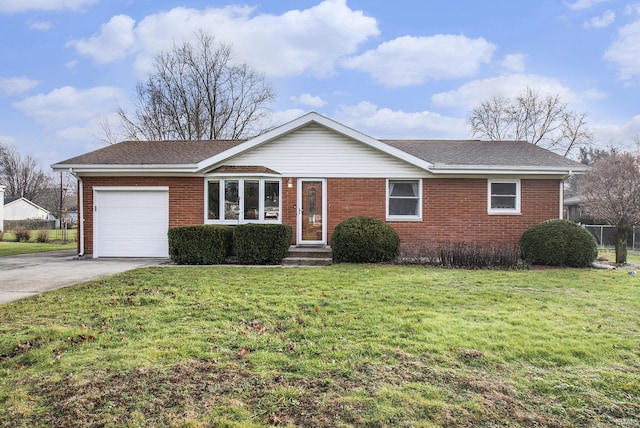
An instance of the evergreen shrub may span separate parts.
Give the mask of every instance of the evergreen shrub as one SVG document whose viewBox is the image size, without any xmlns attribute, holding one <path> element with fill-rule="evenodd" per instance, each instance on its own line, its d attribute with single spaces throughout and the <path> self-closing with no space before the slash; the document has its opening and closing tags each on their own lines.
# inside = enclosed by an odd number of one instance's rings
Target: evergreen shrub
<svg viewBox="0 0 640 428">
<path fill-rule="evenodd" d="M 526 262 L 532 264 L 555 266 L 582 267 L 588 267 L 597 258 L 597 242 L 591 233 L 581 226 L 568 220 L 554 219 L 537 224 L 524 232 L 520 239 L 519 244 L 521 258 Z"/>
<path fill-rule="evenodd" d="M 234 228 L 233 239 L 233 246 L 237 259 L 238 263 L 248 265 L 272 265 L 281 264 L 291 244 L 292 233 L 292 229 L 290 225 L 278 224 L 242 224 Z"/>
<path fill-rule="evenodd" d="M 220 264 L 224 263 L 231 247 L 233 232 L 232 228 L 228 226 L 212 225 L 194 225 L 170 228 L 168 232 L 169 248 L 169 255 L 171 260 L 177 264 L 197 265 Z"/>
<path fill-rule="evenodd" d="M 331 237 L 331 246 L 333 253 L 333 260 L 337 263 L 367 263 L 390 262 L 397 258 L 400 252 L 400 239 L 397 233 L 393 228 L 382 221 L 371 217 L 363 216 L 357 216 L 345 220 L 336 226 Z"/>
</svg>

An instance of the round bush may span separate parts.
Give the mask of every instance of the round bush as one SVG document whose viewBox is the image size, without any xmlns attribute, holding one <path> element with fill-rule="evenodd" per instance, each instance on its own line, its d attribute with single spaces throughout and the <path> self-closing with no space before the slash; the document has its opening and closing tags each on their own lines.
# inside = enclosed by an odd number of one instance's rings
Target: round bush
<svg viewBox="0 0 640 428">
<path fill-rule="evenodd" d="M 567 220 L 556 219 L 543 222 L 530 228 L 521 236 L 519 244 L 521 257 L 526 263 L 553 266 L 588 267 L 597 258 L 597 243 L 592 234 L 579 225 Z"/>
<path fill-rule="evenodd" d="M 400 253 L 400 240 L 398 234 L 393 228 L 381 221 L 371 217 L 359 216 L 347 219 L 336 226 L 331 237 L 331 246 L 333 253 L 333 260 L 337 263 L 345 262 L 350 263 L 372 263 L 393 261 Z"/>
</svg>

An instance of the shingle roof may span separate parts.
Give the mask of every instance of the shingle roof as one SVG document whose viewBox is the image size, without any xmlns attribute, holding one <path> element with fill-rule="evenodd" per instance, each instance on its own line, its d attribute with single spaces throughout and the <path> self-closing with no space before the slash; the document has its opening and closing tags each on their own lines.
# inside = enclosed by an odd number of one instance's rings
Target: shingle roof
<svg viewBox="0 0 640 428">
<path fill-rule="evenodd" d="M 242 140 L 189 140 L 187 141 L 127 141 L 105 147 L 89 153 L 68 159 L 58 163 L 66 165 L 192 165 L 231 148 L 243 142 Z"/>
<path fill-rule="evenodd" d="M 468 140 L 379 140 L 389 145 L 435 165 L 486 166 L 540 167 L 574 168 L 581 165 L 569 159 L 524 141 L 490 141 Z"/>
</svg>

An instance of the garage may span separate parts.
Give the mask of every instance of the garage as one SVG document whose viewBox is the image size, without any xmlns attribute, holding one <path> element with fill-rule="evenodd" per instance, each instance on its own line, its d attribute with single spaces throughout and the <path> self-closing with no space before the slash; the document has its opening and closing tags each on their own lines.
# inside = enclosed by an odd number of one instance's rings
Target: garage
<svg viewBox="0 0 640 428">
<path fill-rule="evenodd" d="M 167 237 L 169 204 L 168 187 L 94 187 L 94 246 L 93 257 L 168 257 L 168 241 Z"/>
</svg>

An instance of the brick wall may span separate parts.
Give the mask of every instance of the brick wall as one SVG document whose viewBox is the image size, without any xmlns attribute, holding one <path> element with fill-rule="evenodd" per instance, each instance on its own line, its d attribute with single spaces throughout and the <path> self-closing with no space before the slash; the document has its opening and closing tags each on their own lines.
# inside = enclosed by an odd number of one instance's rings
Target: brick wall
<svg viewBox="0 0 640 428">
<path fill-rule="evenodd" d="M 524 231 L 531 226 L 545 220 L 559 217 L 559 180 L 521 179 L 521 215 L 487 215 L 487 179 L 423 179 L 423 193 L 422 222 L 389 222 L 400 235 L 403 249 L 410 251 L 441 244 L 462 242 L 516 244 Z M 85 253 L 91 254 L 93 249 L 93 186 L 169 186 L 169 227 L 193 224 L 202 224 L 204 217 L 204 180 L 200 177 L 84 177 Z M 340 221 L 356 215 L 366 215 L 385 220 L 386 212 L 386 180 L 377 178 L 328 178 L 327 183 L 328 238 Z M 288 188 L 288 178 L 282 178 L 282 222 L 293 226 L 293 244 L 296 238 L 296 192 L 297 180 L 292 177 L 292 187 Z"/>
</svg>

